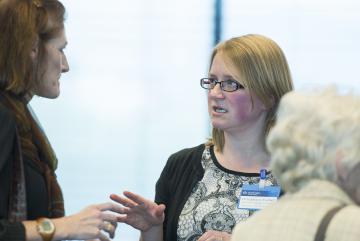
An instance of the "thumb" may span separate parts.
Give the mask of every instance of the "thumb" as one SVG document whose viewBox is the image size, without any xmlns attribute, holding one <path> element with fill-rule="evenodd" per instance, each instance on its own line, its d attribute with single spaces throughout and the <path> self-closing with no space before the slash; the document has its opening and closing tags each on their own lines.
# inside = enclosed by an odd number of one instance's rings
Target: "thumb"
<svg viewBox="0 0 360 241">
<path fill-rule="evenodd" d="M 155 213 L 156 216 L 160 216 L 159 217 L 164 215 L 164 211 L 166 207 L 164 204 L 160 204 Z"/>
</svg>

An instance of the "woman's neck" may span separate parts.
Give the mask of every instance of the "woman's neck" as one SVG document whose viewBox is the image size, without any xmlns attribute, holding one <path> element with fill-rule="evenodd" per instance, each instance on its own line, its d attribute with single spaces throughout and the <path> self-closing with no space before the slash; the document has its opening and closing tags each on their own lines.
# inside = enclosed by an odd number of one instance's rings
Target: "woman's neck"
<svg viewBox="0 0 360 241">
<path fill-rule="evenodd" d="M 28 104 L 32 98 L 33 96 L 34 95 L 29 93 L 25 95 L 24 98 L 25 102 Z"/>
<path fill-rule="evenodd" d="M 15 99 L 24 103 L 27 104 L 29 103 L 33 96 L 34 95 L 30 93 L 24 94 L 26 95 L 14 94 L 13 92 L 9 91 L 0 90 L 0 93 L 5 95 L 9 97 L 10 98 Z"/>
<path fill-rule="evenodd" d="M 225 142 L 223 149 L 221 152 L 215 148 L 214 152 L 220 164 L 227 168 L 231 170 L 246 172 L 257 172 L 263 168 L 267 168 L 269 164 L 270 156 L 266 150 L 265 143 L 264 124 L 258 126 L 255 128 L 250 128 L 246 130 L 241 132 L 235 133 L 224 132 Z"/>
</svg>

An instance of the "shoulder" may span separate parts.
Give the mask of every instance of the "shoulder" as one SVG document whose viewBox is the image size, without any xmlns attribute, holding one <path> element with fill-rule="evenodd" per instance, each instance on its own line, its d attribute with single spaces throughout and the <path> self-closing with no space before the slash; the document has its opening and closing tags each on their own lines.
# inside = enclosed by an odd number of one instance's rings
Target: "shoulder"
<svg viewBox="0 0 360 241">
<path fill-rule="evenodd" d="M 0 100 L 0 117 L 1 125 L 10 123 L 14 125 L 15 125 L 15 120 L 14 113 L 2 104 Z"/>
<path fill-rule="evenodd" d="M 188 148 L 183 149 L 171 155 L 170 156 L 167 162 L 166 166 L 171 167 L 175 167 L 193 165 L 201 165 L 201 158 L 205 148 L 205 144 L 201 144 L 199 145 L 194 147 Z"/>
<path fill-rule="evenodd" d="M 169 157 L 163 170 L 160 179 L 168 180 L 168 178 L 175 179 L 183 175 L 184 174 L 188 174 L 194 172 L 199 172 L 202 168 L 201 163 L 201 159 L 205 146 L 206 145 L 202 144 L 197 146 L 189 148 L 183 149 L 173 154 Z M 161 177 L 166 177 L 165 179 Z"/>
<path fill-rule="evenodd" d="M 183 149 L 173 154 L 169 157 L 167 162 L 156 184 L 156 200 L 162 203 L 166 203 L 167 198 L 173 190 L 170 188 L 179 186 L 183 187 L 185 184 L 183 183 L 191 182 L 194 180 L 194 176 L 201 172 L 201 157 L 205 146 L 202 144 L 195 147 Z"/>
<path fill-rule="evenodd" d="M 347 241 L 359 240 L 360 234 L 360 207 L 355 205 L 349 205 L 344 208 L 337 213 L 332 220 L 329 225 L 329 231 L 328 231 L 330 236 L 337 237 L 336 239 L 330 239 L 333 240 L 349 240 Z"/>
<path fill-rule="evenodd" d="M 15 137 L 16 123 L 14 114 L 0 102 L 0 156 L 0 170 L 2 170 L 3 166 L 4 166 L 6 161 L 7 161 L 12 149 L 13 143 L 13 141 Z"/>
<path fill-rule="evenodd" d="M 194 147 L 188 148 L 183 149 L 177 152 L 172 154 L 169 158 L 169 160 L 178 159 L 187 159 L 195 157 L 202 154 L 205 148 L 205 146 L 204 144 L 200 144 L 200 145 Z"/>
<path fill-rule="evenodd" d="M 8 135 L 14 132 L 16 124 L 16 122 L 15 117 L 13 112 L 7 108 L 0 102 L 0 137 L 1 139 L 4 138 L 8 139 Z"/>
</svg>

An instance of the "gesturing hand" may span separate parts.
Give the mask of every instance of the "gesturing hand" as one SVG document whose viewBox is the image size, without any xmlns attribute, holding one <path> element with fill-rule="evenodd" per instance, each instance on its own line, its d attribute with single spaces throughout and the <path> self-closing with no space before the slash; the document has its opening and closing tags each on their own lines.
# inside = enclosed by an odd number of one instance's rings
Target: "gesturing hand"
<svg viewBox="0 0 360 241">
<path fill-rule="evenodd" d="M 124 206 L 119 213 L 123 215 L 117 218 L 118 222 L 122 222 L 127 224 L 141 231 L 146 231 L 155 226 L 162 224 L 164 220 L 164 216 L 165 205 L 161 204 L 159 205 L 152 201 L 144 198 L 137 194 L 130 192 L 126 191 L 123 193 L 125 197 L 122 197 L 115 194 L 109 195 L 112 200 L 121 204 Z"/>
<path fill-rule="evenodd" d="M 92 205 L 87 207 L 81 211 L 73 215 L 58 220 L 60 221 L 64 221 L 64 225 L 60 226 L 65 228 L 69 236 L 68 239 L 82 239 L 86 240 L 91 239 L 97 239 L 103 241 L 107 241 L 109 240 L 103 232 L 104 231 L 108 233 L 110 238 L 114 237 L 118 215 L 112 212 L 118 212 L 121 208 L 120 206 L 114 203 L 109 202 L 96 205 Z"/>
</svg>

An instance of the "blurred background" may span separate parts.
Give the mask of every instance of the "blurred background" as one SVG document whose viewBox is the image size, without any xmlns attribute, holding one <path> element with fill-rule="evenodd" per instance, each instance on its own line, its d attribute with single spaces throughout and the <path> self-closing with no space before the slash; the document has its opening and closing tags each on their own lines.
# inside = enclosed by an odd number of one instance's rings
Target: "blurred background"
<svg viewBox="0 0 360 241">
<path fill-rule="evenodd" d="M 34 98 L 31 103 L 43 126 L 57 154 L 59 161 L 58 177 L 64 192 L 67 215 L 76 212 L 90 204 L 108 201 L 108 194 L 131 190 L 153 200 L 155 184 L 169 155 L 181 149 L 202 143 L 209 137 L 210 127 L 207 113 L 206 94 L 199 84 L 199 79 L 207 75 L 211 50 L 217 41 L 249 33 L 256 33 L 266 35 L 278 43 L 287 56 L 296 89 L 311 89 L 335 83 L 341 90 L 359 92 L 360 88 L 359 70 L 360 38 L 360 2 L 356 0 L 148 0 L 62 0 L 67 9 L 66 31 L 69 43 L 66 50 L 71 70 L 61 78 L 61 95 L 56 101 Z M 122 241 L 138 240 L 138 232 L 122 224 L 118 228 L 115 240 Z"/>
</svg>

